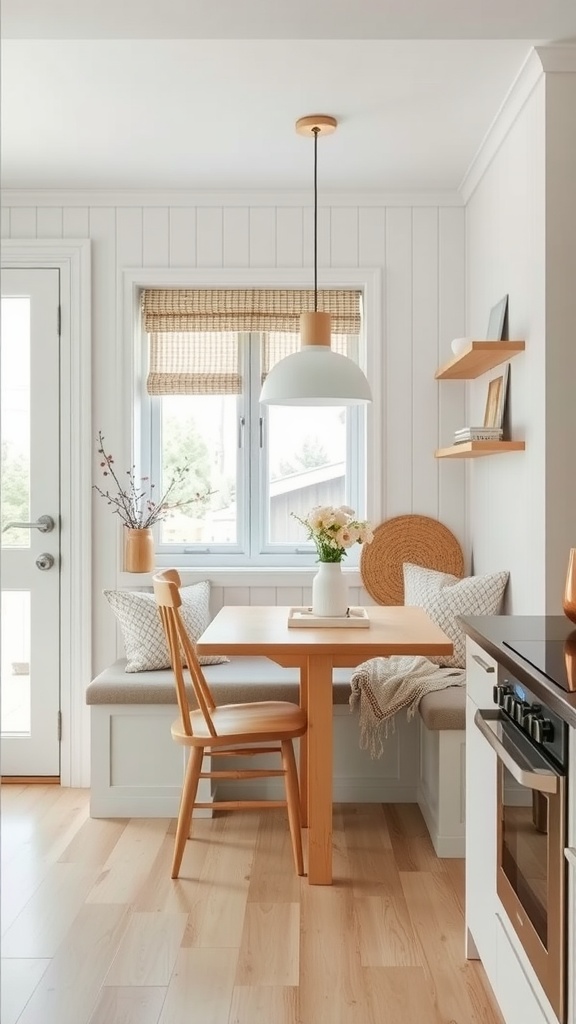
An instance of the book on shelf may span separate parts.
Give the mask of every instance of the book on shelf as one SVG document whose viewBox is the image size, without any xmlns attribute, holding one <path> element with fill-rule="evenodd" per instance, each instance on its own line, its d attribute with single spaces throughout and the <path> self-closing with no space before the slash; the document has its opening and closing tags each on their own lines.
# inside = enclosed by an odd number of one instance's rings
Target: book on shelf
<svg viewBox="0 0 576 1024">
<path fill-rule="evenodd" d="M 466 427 L 456 430 L 454 436 L 454 443 L 464 442 L 476 440 L 487 440 L 498 441 L 502 439 L 503 433 L 503 428 L 479 427 Z"/>
</svg>

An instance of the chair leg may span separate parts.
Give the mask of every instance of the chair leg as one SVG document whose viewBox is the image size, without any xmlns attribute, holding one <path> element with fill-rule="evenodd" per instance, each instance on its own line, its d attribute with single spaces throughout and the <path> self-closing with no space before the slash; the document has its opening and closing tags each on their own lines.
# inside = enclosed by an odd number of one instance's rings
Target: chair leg
<svg viewBox="0 0 576 1024">
<path fill-rule="evenodd" d="M 202 747 L 191 747 L 181 798 L 177 826 L 173 859 L 171 876 L 173 880 L 178 877 L 184 850 L 186 842 L 189 836 L 193 808 L 196 797 L 204 752 Z"/>
<path fill-rule="evenodd" d="M 300 798 L 299 787 L 293 745 L 291 740 L 281 742 L 282 754 L 282 762 L 285 774 L 286 797 L 294 860 L 297 873 L 301 877 L 304 873 L 301 830 Z"/>
</svg>

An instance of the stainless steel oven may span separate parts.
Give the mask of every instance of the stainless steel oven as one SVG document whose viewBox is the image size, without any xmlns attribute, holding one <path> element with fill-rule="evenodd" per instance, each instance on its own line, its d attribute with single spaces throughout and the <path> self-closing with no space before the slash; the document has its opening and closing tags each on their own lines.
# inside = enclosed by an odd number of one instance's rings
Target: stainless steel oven
<svg viewBox="0 0 576 1024">
<path fill-rule="evenodd" d="M 566 867 L 564 855 L 567 811 L 567 731 L 565 723 L 534 698 L 524 685 L 508 677 L 494 687 L 494 698 L 498 708 L 476 711 L 475 724 L 498 757 L 497 824 L 497 894 L 559 1021 L 566 1021 Z"/>
</svg>

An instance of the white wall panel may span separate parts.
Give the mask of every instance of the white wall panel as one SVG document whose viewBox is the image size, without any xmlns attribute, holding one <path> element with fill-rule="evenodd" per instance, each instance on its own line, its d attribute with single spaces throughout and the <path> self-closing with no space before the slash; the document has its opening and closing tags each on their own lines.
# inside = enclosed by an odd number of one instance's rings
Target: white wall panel
<svg viewBox="0 0 576 1024">
<path fill-rule="evenodd" d="M 37 207 L 13 207 L 11 214 L 11 237 L 21 239 L 32 238 L 36 238 L 37 222 Z"/>
<path fill-rule="evenodd" d="M 303 225 L 302 210 L 298 209 L 279 207 L 276 211 L 276 266 L 281 267 L 301 267 L 303 263 Z"/>
<path fill-rule="evenodd" d="M 192 207 L 170 207 L 169 212 L 169 263 L 171 267 L 194 267 L 196 263 L 196 210 Z"/>
<path fill-rule="evenodd" d="M 561 601 L 570 548 L 576 547 L 576 473 L 573 468 L 576 442 L 576 177 L 576 74 L 553 74 L 546 86 L 546 136 L 547 140 L 546 183 L 546 372 L 545 394 L 547 447 L 546 454 L 546 608 L 549 613 L 562 614 Z"/>
<path fill-rule="evenodd" d="M 249 265 L 250 248 L 249 243 L 249 208 L 231 207 L 223 210 L 223 261 L 225 267 L 245 267 Z"/>
<path fill-rule="evenodd" d="M 89 208 L 80 206 L 72 206 L 63 208 L 63 238 L 67 239 L 84 238 L 89 238 Z"/>
<path fill-rule="evenodd" d="M 413 507 L 412 469 L 413 419 L 413 376 L 417 369 L 413 364 L 412 341 L 412 209 L 388 209 L 386 220 L 386 252 L 385 275 L 386 282 L 385 369 L 384 411 L 386 440 L 385 456 L 386 478 L 385 488 L 386 494 L 385 518 L 418 510 Z"/>
<path fill-rule="evenodd" d="M 63 213 L 62 208 L 55 207 L 49 208 L 37 208 L 37 238 L 43 238 L 56 239 L 62 237 L 63 223 Z"/>
<path fill-rule="evenodd" d="M 91 208 L 89 229 L 92 242 L 92 362 L 93 368 L 92 391 L 94 440 L 99 429 L 104 434 L 108 448 L 120 465 L 130 466 L 130 438 L 125 436 L 124 423 L 125 399 L 119 392 L 119 383 L 121 379 L 122 347 L 117 341 L 116 213 L 116 209 L 104 208 Z M 116 517 L 110 515 L 103 499 L 94 492 L 93 506 L 93 667 L 95 672 L 101 671 L 117 654 L 117 637 L 115 620 L 102 594 L 103 589 L 115 586 L 119 561 L 120 535 Z M 95 456 L 94 463 L 96 475 L 97 460 Z"/>
<path fill-rule="evenodd" d="M 223 210 L 215 207 L 197 208 L 197 267 L 218 267 L 223 266 Z"/>
<path fill-rule="evenodd" d="M 11 208 L 7 207 L 1 207 L 1 214 L 0 237 L 5 238 L 9 238 L 11 225 L 10 224 Z"/>
<path fill-rule="evenodd" d="M 249 209 L 249 265 L 253 267 L 274 267 L 276 263 L 276 209 L 272 207 L 259 207 Z"/>
<path fill-rule="evenodd" d="M 331 210 L 330 227 L 330 265 L 334 267 L 350 267 L 358 265 L 359 236 L 358 231 L 358 208 L 340 208 Z"/>
<path fill-rule="evenodd" d="M 473 568 L 476 573 L 508 569 L 511 574 L 506 610 L 518 614 L 537 614 L 545 612 L 546 478 L 546 414 L 545 391 L 546 368 L 545 235 L 545 87 L 542 79 L 519 112 L 475 190 L 466 210 L 467 280 L 467 335 L 485 338 L 490 308 L 506 293 L 509 297 L 509 336 L 526 340 L 526 352 L 510 360 L 510 407 L 509 426 L 511 438 L 526 439 L 526 452 L 475 460 L 469 469 L 469 502 Z M 468 384 L 470 418 L 482 418 L 489 381 L 501 373 L 499 367 Z"/>
<path fill-rule="evenodd" d="M 253 606 L 273 606 L 280 602 L 277 601 L 277 592 L 275 587 L 251 587 L 250 590 L 249 603 Z"/>
<path fill-rule="evenodd" d="M 434 457 L 434 438 L 437 434 L 438 414 L 438 387 L 433 377 L 438 361 L 438 211 L 434 208 L 414 209 L 412 226 L 413 240 L 412 341 L 413 357 L 412 435 L 413 439 L 412 484 L 414 511 L 437 518 L 438 514 L 438 465 Z"/>
<path fill-rule="evenodd" d="M 439 363 L 443 364 L 452 358 L 451 342 L 453 338 L 464 336 L 466 326 L 465 303 L 465 218 L 463 209 L 451 208 L 440 208 L 439 213 L 439 236 L 438 329 Z M 466 503 L 465 486 L 466 460 L 443 460 L 439 465 L 438 518 L 455 533 L 464 549 L 468 552 L 469 542 L 467 531 L 462 529 L 466 519 Z M 452 441 L 455 429 L 466 425 L 466 383 L 461 381 L 437 382 L 438 396 L 438 434 L 440 447 L 448 446 Z"/>
<path fill-rule="evenodd" d="M 386 264 L 386 216 L 387 212 L 385 208 L 359 207 L 358 212 L 358 265 L 362 267 L 378 266 L 384 268 Z"/>
<path fill-rule="evenodd" d="M 152 207 L 143 209 L 143 236 L 142 257 L 144 266 L 153 267 L 165 267 L 169 265 L 169 254 L 170 250 L 169 235 L 169 212 L 167 207 Z"/>
<path fill-rule="evenodd" d="M 117 253 L 116 258 L 118 267 L 142 267 L 144 257 L 143 246 L 143 212 L 141 207 L 118 207 L 116 213 L 116 243 Z"/>
</svg>

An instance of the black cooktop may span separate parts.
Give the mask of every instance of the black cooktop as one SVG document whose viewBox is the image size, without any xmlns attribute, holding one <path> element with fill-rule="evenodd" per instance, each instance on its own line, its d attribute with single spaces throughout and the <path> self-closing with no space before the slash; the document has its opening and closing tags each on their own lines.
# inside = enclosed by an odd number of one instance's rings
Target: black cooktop
<svg viewBox="0 0 576 1024">
<path fill-rule="evenodd" d="M 571 693 L 576 691 L 576 639 L 568 638 L 563 640 L 534 640 L 528 639 L 508 641 L 503 641 L 503 645 L 521 657 L 563 690 Z"/>
</svg>

